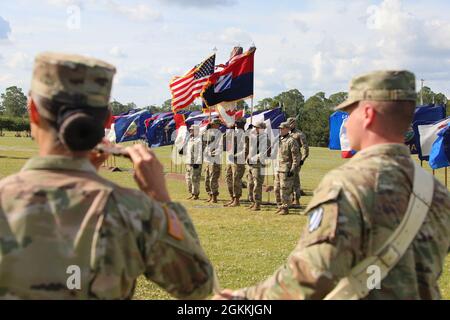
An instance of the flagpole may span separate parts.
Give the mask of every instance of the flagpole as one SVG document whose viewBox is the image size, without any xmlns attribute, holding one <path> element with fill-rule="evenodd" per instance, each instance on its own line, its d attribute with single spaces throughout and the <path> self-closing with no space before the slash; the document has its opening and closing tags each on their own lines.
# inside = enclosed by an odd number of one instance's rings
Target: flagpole
<svg viewBox="0 0 450 320">
<path fill-rule="evenodd" d="M 251 125 L 253 125 L 253 114 L 254 110 L 253 101 L 253 95 L 251 98 Z"/>
</svg>

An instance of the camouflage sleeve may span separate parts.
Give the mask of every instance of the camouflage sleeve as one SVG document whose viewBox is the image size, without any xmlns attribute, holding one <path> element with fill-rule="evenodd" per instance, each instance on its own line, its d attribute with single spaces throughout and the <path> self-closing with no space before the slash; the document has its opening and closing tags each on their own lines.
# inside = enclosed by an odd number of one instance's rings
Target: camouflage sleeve
<svg viewBox="0 0 450 320">
<path fill-rule="evenodd" d="M 292 166 L 290 170 L 292 172 L 298 169 L 300 165 L 301 157 L 299 146 L 297 142 L 293 139 L 292 138 L 292 143 L 290 148 L 292 156 Z"/>
<path fill-rule="evenodd" d="M 309 146 L 306 139 L 306 135 L 302 132 L 301 134 L 300 132 L 301 148 L 302 160 L 304 161 L 309 155 Z"/>
<path fill-rule="evenodd" d="M 323 299 L 336 285 L 340 278 L 348 275 L 357 257 L 361 243 L 361 223 L 356 205 L 349 200 L 339 188 L 325 188 L 316 193 L 306 210 L 309 216 L 307 225 L 298 244 L 287 260 L 286 264 L 279 268 L 271 277 L 255 286 L 234 291 L 234 296 L 239 299 Z"/>
<path fill-rule="evenodd" d="M 185 299 L 199 299 L 207 297 L 212 292 L 213 284 L 213 268 L 202 248 L 197 234 L 193 224 L 184 207 L 176 203 L 160 204 L 152 201 L 150 210 L 151 214 L 142 236 L 143 252 L 146 268 L 145 275 L 175 297 Z"/>
</svg>

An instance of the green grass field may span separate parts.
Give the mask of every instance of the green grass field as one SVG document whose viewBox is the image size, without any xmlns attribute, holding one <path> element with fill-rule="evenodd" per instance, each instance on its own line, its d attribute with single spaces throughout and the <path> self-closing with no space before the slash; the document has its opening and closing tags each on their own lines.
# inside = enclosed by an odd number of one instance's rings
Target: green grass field
<svg viewBox="0 0 450 320">
<path fill-rule="evenodd" d="M 340 157 L 340 153 L 323 148 L 311 148 L 310 157 L 302 169 L 302 187 L 308 194 L 301 199 L 302 208 L 291 210 L 292 215 L 284 216 L 278 216 L 274 214 L 275 206 L 266 206 L 259 212 L 246 211 L 245 207 L 235 208 L 224 208 L 223 204 L 229 197 L 222 183 L 219 204 L 213 205 L 207 204 L 203 201 L 189 201 L 183 200 L 187 197 L 184 181 L 175 179 L 168 179 L 168 184 L 173 200 L 182 202 L 189 211 L 201 239 L 202 244 L 216 269 L 220 280 L 221 286 L 225 288 L 237 288 L 251 285 L 266 278 L 274 272 L 276 268 L 282 264 L 296 244 L 306 220 L 300 213 L 305 207 L 311 198 L 312 192 L 325 173 L 345 162 Z M 0 137 L 0 178 L 18 172 L 28 158 L 37 154 L 37 145 L 28 138 L 15 138 L 12 133 L 7 133 L 7 137 Z M 169 295 L 152 283 L 143 278 L 139 278 L 134 299 L 170 299 Z M 129 170 L 118 172 L 111 172 L 107 170 L 101 170 L 101 174 L 107 178 L 121 185 L 136 188 L 134 181 Z M 450 300 L 450 256 L 448 256 L 440 283 L 442 294 L 444 299 Z M 164 163 L 166 172 L 175 171 L 182 172 L 181 166 L 175 167 L 170 165 L 170 147 L 156 148 L 155 151 Z M 130 161 L 123 159 L 116 159 L 116 165 L 121 168 L 131 169 Z M 274 200 L 274 194 L 265 193 L 263 201 Z M 444 182 L 444 170 L 439 170 L 435 175 Z M 206 200 L 202 183 L 202 190 L 201 199 Z M 248 191 L 244 189 L 245 197 Z"/>
</svg>

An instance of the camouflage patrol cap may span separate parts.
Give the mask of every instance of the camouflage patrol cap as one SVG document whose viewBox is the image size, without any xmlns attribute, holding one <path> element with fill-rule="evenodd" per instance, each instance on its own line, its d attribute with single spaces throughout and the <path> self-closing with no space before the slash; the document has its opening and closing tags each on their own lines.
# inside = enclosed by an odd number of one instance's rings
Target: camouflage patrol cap
<svg viewBox="0 0 450 320">
<path fill-rule="evenodd" d="M 346 108 L 357 102 L 365 100 L 372 101 L 416 101 L 417 96 L 416 91 L 415 77 L 413 73 L 403 70 L 398 71 L 377 71 L 357 76 L 351 80 L 348 97 L 346 101 L 336 107 L 335 110 L 341 110 Z"/>
<path fill-rule="evenodd" d="M 279 125 L 279 129 L 288 128 L 290 129 L 290 125 L 289 122 L 285 121 L 287 122 L 283 122 Z"/>
<path fill-rule="evenodd" d="M 213 125 L 221 125 L 221 120 L 219 118 L 215 118 L 211 120 L 210 124 Z"/>
<path fill-rule="evenodd" d="M 82 106 L 107 108 L 109 102 L 113 77 L 116 71 L 115 67 L 103 61 L 78 55 L 58 53 L 46 52 L 38 55 L 35 59 L 31 88 L 31 92 L 48 99 L 54 101 Z"/>
<path fill-rule="evenodd" d="M 286 122 L 288 123 L 291 128 L 295 127 L 296 125 L 296 118 L 292 117 L 291 117 L 289 118 L 288 118 Z"/>
<path fill-rule="evenodd" d="M 257 123 L 254 125 L 255 128 L 266 129 L 266 125 L 265 122 L 261 121 Z"/>
</svg>

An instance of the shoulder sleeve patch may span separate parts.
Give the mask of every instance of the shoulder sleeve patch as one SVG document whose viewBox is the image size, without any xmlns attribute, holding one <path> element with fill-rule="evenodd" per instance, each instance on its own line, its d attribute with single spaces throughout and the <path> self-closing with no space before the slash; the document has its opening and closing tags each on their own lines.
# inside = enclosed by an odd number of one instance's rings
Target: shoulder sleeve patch
<svg viewBox="0 0 450 320">
<path fill-rule="evenodd" d="M 167 222 L 167 231 L 169 235 L 175 239 L 180 241 L 184 239 L 183 227 L 180 220 L 179 219 L 175 212 L 166 205 L 162 205 L 164 211 L 166 216 Z"/>
<path fill-rule="evenodd" d="M 336 236 L 336 232 L 338 224 L 338 214 L 339 210 L 338 199 L 340 192 L 340 188 L 334 188 L 330 189 L 317 191 L 305 211 L 308 217 L 308 221 L 306 227 L 301 237 L 300 246 L 307 247 L 319 243 L 327 241 L 333 241 Z"/>
<path fill-rule="evenodd" d="M 315 190 L 313 198 L 312 198 L 304 212 L 304 214 L 307 214 L 316 207 L 327 202 L 337 200 L 341 191 L 341 187 L 339 186 L 333 186 L 331 187 L 326 187 L 318 189 Z"/>
</svg>

